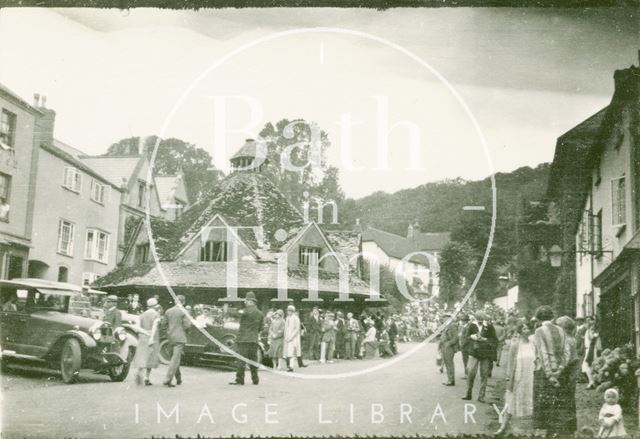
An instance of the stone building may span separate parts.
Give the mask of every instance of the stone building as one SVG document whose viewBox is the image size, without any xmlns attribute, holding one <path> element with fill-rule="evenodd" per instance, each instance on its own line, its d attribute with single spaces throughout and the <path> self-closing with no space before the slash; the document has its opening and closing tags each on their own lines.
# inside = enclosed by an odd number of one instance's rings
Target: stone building
<svg viewBox="0 0 640 439">
<path fill-rule="evenodd" d="M 26 276 L 27 272 L 29 254 L 32 247 L 33 199 L 38 162 L 39 144 L 41 138 L 50 135 L 40 124 L 55 115 L 37 108 L 38 104 L 31 105 L 0 83 L 0 279 L 7 279 Z"/>
<path fill-rule="evenodd" d="M 125 251 L 121 268 L 100 279 L 97 284 L 101 289 L 124 295 L 136 292 L 143 297 L 158 294 L 164 303 L 171 300 L 168 290 L 186 295 L 193 301 L 205 303 L 220 300 L 236 300 L 250 289 L 257 294 L 261 306 L 267 306 L 272 302 L 292 300 L 303 305 L 333 299 L 345 299 L 335 304 L 356 302 L 362 304 L 366 298 L 376 299 L 375 293 L 371 297 L 369 287 L 360 277 L 359 234 L 354 232 L 326 231 L 315 222 L 305 222 L 302 215 L 258 167 L 251 167 L 245 156 L 235 156 L 232 161 L 243 160 L 242 164 L 234 163 L 233 172 L 216 184 L 174 222 L 158 218 L 149 221 L 153 240 L 149 242 L 148 231 L 144 224 Z"/>
</svg>

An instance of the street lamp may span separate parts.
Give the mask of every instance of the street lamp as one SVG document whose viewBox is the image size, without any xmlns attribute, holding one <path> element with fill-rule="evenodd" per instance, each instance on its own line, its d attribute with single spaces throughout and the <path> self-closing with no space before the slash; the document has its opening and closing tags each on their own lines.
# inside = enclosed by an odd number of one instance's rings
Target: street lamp
<svg viewBox="0 0 640 439">
<path fill-rule="evenodd" d="M 555 268 L 561 267 L 562 261 L 563 250 L 556 244 L 555 243 L 550 249 L 548 253 L 550 262 L 550 265 Z"/>
</svg>

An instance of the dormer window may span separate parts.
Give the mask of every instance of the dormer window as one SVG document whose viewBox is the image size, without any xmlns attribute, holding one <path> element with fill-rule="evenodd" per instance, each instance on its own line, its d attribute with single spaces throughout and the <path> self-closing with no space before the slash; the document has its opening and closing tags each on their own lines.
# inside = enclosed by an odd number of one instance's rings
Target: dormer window
<svg viewBox="0 0 640 439">
<path fill-rule="evenodd" d="M 200 261 L 205 262 L 225 262 L 228 260 L 227 241 L 207 241 L 205 245 L 201 248 L 200 253 Z"/>
<path fill-rule="evenodd" d="M 299 246 L 299 264 L 307 266 L 318 266 L 320 258 L 321 249 L 319 247 Z"/>
</svg>

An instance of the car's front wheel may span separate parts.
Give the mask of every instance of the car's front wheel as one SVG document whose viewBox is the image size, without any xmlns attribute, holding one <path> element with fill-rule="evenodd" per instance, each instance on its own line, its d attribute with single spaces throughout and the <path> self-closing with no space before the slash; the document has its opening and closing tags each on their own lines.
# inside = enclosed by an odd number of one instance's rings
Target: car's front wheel
<svg viewBox="0 0 640 439">
<path fill-rule="evenodd" d="M 82 352 L 80 344 L 75 338 L 68 338 L 65 342 L 62 348 L 60 358 L 60 369 L 63 381 L 68 384 L 73 383 L 77 381 L 82 363 Z"/>
<path fill-rule="evenodd" d="M 130 347 L 128 354 L 126 362 L 118 366 L 113 366 L 115 367 L 110 368 L 108 373 L 111 380 L 115 382 L 120 382 L 125 380 L 127 376 L 132 362 L 135 355 L 135 349 Z"/>
</svg>

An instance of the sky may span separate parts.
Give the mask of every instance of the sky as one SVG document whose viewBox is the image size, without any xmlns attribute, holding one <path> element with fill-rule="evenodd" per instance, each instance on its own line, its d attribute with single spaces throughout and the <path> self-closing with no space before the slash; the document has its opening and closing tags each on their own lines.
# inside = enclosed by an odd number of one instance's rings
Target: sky
<svg viewBox="0 0 640 439">
<path fill-rule="evenodd" d="M 640 23 L 634 11 L 622 9 L 455 8 L 370 10 L 364 9 L 226 9 L 197 11 L 70 9 L 31 9 L 0 9 L 0 39 L 12 43 L 0 45 L 0 82 L 30 102 L 34 92 L 47 96 L 47 106 L 57 111 L 55 137 L 89 154 L 103 154 L 109 145 L 125 137 L 156 135 L 181 138 L 209 151 L 218 167 L 225 168 L 229 158 L 246 139 L 255 137 L 265 123 L 298 118 L 314 122 L 328 133 L 332 145 L 328 152 L 329 162 L 339 168 L 341 184 L 348 197 L 361 197 L 379 190 L 390 192 L 448 178 L 482 179 L 494 171 L 508 171 L 553 160 L 556 138 L 609 103 L 613 90 L 613 72 L 638 63 Z"/>
</svg>

